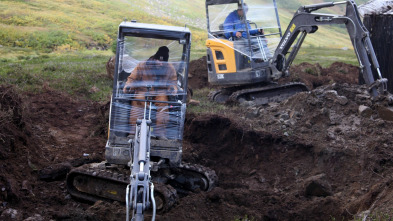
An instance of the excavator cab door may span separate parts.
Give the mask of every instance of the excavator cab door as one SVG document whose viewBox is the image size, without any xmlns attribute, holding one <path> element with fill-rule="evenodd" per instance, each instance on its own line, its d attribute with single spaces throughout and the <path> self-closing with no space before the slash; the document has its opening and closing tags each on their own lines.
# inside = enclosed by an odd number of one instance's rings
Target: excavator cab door
<svg viewBox="0 0 393 221">
<path fill-rule="evenodd" d="M 152 158 L 156 157 L 158 159 L 164 158 L 175 165 L 181 162 L 181 144 L 186 108 L 188 69 L 190 53 L 191 34 L 188 28 L 130 22 L 122 22 L 119 27 L 115 71 L 110 115 L 109 134 L 106 149 L 106 160 L 110 163 L 126 165 L 130 160 L 130 145 L 129 140 L 135 136 L 135 125 L 137 119 L 141 119 L 145 116 L 151 116 L 152 125 L 151 130 L 152 137 L 164 137 L 165 141 L 152 144 Z M 169 58 L 165 53 L 155 56 L 162 47 L 168 49 Z"/>
<path fill-rule="evenodd" d="M 269 60 L 272 56 L 282 36 L 278 12 L 275 0 L 206 0 L 206 9 L 208 38 L 206 42 L 207 50 L 207 61 L 209 76 L 209 83 L 217 85 L 240 85 L 261 82 L 265 82 L 269 80 Z"/>
</svg>

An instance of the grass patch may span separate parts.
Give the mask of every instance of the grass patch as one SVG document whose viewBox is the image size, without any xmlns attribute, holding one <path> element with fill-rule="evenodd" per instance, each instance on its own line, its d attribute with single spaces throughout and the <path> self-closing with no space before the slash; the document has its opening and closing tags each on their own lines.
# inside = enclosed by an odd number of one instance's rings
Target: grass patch
<svg viewBox="0 0 393 221">
<path fill-rule="evenodd" d="M 304 62 L 313 63 L 319 63 L 323 68 L 329 67 L 332 63 L 337 62 L 341 62 L 350 64 L 355 65 L 359 65 L 358 61 L 355 54 L 354 50 L 350 49 L 346 50 L 333 48 L 317 47 L 302 47 L 299 52 L 294 61 L 293 64 L 299 64 Z"/>
<path fill-rule="evenodd" d="M 108 55 L 100 54 L 96 54 L 92 51 L 87 51 L 84 53 L 77 53 L 42 55 L 30 58 L 25 57 L 20 59 L 6 62 L 0 62 L 0 84 L 10 84 L 15 85 L 20 91 L 31 91 L 36 92 L 42 90 L 43 86 L 68 93 L 77 98 L 98 101 L 107 101 L 110 97 L 112 89 L 112 80 L 107 77 L 106 72 L 105 65 L 108 59 Z M 99 89 L 94 92 L 90 89 L 94 87 Z"/>
<path fill-rule="evenodd" d="M 198 114 L 206 113 L 213 114 L 226 112 L 230 110 L 234 110 L 232 109 L 237 107 L 233 107 L 221 104 L 215 103 L 209 100 L 208 96 L 210 92 L 214 90 L 215 89 L 205 88 L 201 88 L 203 89 L 198 89 L 193 91 L 193 99 L 200 101 L 200 105 L 197 106 L 193 105 L 189 105 L 187 110 L 191 113 Z"/>
</svg>

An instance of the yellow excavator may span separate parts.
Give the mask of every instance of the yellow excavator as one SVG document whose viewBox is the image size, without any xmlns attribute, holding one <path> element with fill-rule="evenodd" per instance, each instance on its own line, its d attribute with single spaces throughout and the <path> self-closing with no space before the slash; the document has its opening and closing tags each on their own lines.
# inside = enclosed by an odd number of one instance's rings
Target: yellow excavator
<svg viewBox="0 0 393 221">
<path fill-rule="evenodd" d="M 206 9 L 208 38 L 206 42 L 207 54 L 208 79 L 210 84 L 223 87 L 221 89 L 210 93 L 210 100 L 222 103 L 229 102 L 241 103 L 246 101 L 258 104 L 264 104 L 276 101 L 281 101 L 299 92 L 309 90 L 303 83 L 296 83 L 278 84 L 277 80 L 283 77 L 289 76 L 289 68 L 296 56 L 307 34 L 315 33 L 320 25 L 336 25 L 341 24 L 345 25 L 354 48 L 359 64 L 362 78 L 369 87 L 370 93 L 374 96 L 387 91 L 387 80 L 382 77 L 376 57 L 369 37 L 369 33 L 360 19 L 355 1 L 327 2 L 318 4 L 302 6 L 295 13 L 284 34 L 282 34 L 276 0 L 250 0 L 246 2 L 242 0 L 206 0 Z M 323 14 L 314 12 L 321 9 L 338 5 L 346 5 L 346 15 Z"/>
</svg>

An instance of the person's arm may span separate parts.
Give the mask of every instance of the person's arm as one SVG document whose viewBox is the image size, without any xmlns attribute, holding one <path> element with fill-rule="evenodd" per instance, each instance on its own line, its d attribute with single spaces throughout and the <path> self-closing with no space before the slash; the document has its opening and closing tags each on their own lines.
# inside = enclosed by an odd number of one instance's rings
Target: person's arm
<svg viewBox="0 0 393 221">
<path fill-rule="evenodd" d="M 134 89 L 133 85 L 140 77 L 140 72 L 142 71 L 141 64 L 138 64 L 128 77 L 127 76 L 127 81 L 123 89 L 124 94 L 125 93 L 129 93 L 132 89 Z"/>
<path fill-rule="evenodd" d="M 260 33 L 258 29 L 251 29 L 251 24 L 250 26 L 249 22 L 247 22 L 250 35 L 255 35 Z"/>
<path fill-rule="evenodd" d="M 168 76 L 167 81 L 167 85 L 168 91 L 172 93 L 172 94 L 176 94 L 178 90 L 177 85 L 177 76 L 176 71 L 172 64 L 168 63 L 168 66 L 166 76 Z"/>
<path fill-rule="evenodd" d="M 225 34 L 224 32 L 225 37 L 229 39 L 229 38 L 234 36 L 233 35 L 232 33 L 234 32 L 233 28 L 234 24 L 234 18 L 233 13 L 230 13 L 227 17 L 224 22 L 224 28 Z"/>
</svg>

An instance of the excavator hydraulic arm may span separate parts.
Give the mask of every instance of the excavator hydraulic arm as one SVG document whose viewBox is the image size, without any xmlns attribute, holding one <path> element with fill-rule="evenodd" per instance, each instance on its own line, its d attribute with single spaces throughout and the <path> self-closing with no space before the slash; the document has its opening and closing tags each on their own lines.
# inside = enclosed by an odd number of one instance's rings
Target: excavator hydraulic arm
<svg viewBox="0 0 393 221">
<path fill-rule="evenodd" d="M 288 70 L 296 56 L 307 34 L 316 32 L 319 25 L 345 24 L 360 66 L 360 71 L 365 82 L 369 87 L 370 92 L 372 96 L 376 96 L 387 91 L 387 79 L 383 78 L 379 68 L 379 64 L 369 37 L 369 32 L 363 24 L 359 16 L 356 3 L 351 0 L 347 1 L 337 2 L 330 2 L 303 6 L 299 8 L 293 17 L 278 46 L 272 59 L 271 58 L 273 73 L 272 73 L 274 80 L 289 75 Z M 331 7 L 341 4 L 346 4 L 346 15 L 340 15 L 316 13 L 311 12 L 324 8 Z M 377 80 L 374 79 L 373 68 L 375 71 Z M 296 41 L 295 45 L 292 48 L 292 44 Z"/>
</svg>

